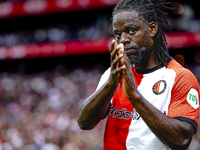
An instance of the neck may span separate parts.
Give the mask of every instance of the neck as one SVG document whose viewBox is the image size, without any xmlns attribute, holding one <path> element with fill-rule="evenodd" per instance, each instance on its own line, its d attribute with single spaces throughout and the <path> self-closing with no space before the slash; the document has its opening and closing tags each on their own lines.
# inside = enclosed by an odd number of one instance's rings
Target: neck
<svg viewBox="0 0 200 150">
<path fill-rule="evenodd" d="M 140 64 L 135 64 L 135 66 L 136 68 L 141 70 L 150 69 L 160 65 L 160 62 L 159 65 L 155 59 L 154 54 L 155 53 L 152 53 L 149 58 L 150 59 L 147 59 L 143 60 Z"/>
</svg>

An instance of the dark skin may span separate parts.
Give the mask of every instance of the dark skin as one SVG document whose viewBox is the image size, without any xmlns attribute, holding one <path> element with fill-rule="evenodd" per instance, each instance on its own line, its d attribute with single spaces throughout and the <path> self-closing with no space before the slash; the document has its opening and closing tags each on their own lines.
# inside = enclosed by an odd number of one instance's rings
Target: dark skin
<svg viewBox="0 0 200 150">
<path fill-rule="evenodd" d="M 194 131 L 194 127 L 189 123 L 168 117 L 161 112 L 144 98 L 137 90 L 133 76 L 132 70 L 132 66 L 130 62 L 131 58 L 136 59 L 137 55 L 135 52 L 134 48 L 143 51 L 148 51 L 149 57 L 148 59 L 142 59 L 137 62 L 135 62 L 135 66 L 139 69 L 150 69 L 158 65 L 154 57 L 154 45 L 153 38 L 156 34 L 158 29 L 158 25 L 154 22 L 148 22 L 143 19 L 137 12 L 133 11 L 126 11 L 116 14 L 113 18 L 113 30 L 116 37 L 116 40 L 119 45 L 115 49 L 115 41 L 113 40 L 111 44 L 110 50 L 111 60 L 111 73 L 109 78 L 103 86 L 84 101 L 82 105 L 80 113 L 78 119 L 78 123 L 81 128 L 85 130 L 89 130 L 95 127 L 104 116 L 105 115 L 110 103 L 110 99 L 111 99 L 121 79 L 123 83 L 123 88 L 126 95 L 139 114 L 154 134 L 164 143 L 169 147 L 176 150 L 187 149 L 191 141 Z M 147 63 L 143 63 L 143 61 L 148 61 Z"/>
</svg>

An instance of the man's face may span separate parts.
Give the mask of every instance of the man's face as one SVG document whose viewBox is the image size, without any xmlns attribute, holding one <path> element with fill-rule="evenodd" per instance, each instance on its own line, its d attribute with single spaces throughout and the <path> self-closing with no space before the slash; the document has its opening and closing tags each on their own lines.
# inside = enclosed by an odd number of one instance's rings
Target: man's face
<svg viewBox="0 0 200 150">
<path fill-rule="evenodd" d="M 124 11 L 126 12 L 117 13 L 113 18 L 113 32 L 116 38 L 117 43 L 120 44 L 120 43 L 124 44 L 124 49 L 129 59 L 131 64 L 135 64 L 136 66 L 137 67 L 145 69 L 148 66 L 149 62 L 154 56 L 153 49 L 154 51 L 154 43 L 150 33 L 151 28 L 149 25 L 149 23 L 140 17 L 139 16 L 137 12 L 133 11 Z"/>
</svg>

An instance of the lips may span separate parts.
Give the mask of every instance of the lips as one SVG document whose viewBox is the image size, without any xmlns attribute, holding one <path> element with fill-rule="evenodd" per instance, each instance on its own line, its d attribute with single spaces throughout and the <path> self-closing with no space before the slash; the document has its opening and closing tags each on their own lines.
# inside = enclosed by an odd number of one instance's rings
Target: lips
<svg viewBox="0 0 200 150">
<path fill-rule="evenodd" d="M 147 49 L 144 48 L 146 47 L 141 47 L 143 48 L 139 49 L 135 47 L 130 47 L 132 48 L 125 48 L 125 51 L 127 55 L 135 55 L 135 56 L 139 55 L 139 53 Z"/>
<path fill-rule="evenodd" d="M 128 55 L 135 55 L 137 53 L 138 49 L 134 47 L 130 47 L 132 48 L 125 48 L 125 53 Z"/>
<path fill-rule="evenodd" d="M 133 49 L 129 49 L 125 50 L 126 55 L 127 54 L 131 54 L 129 53 L 133 54 L 135 50 Z"/>
</svg>

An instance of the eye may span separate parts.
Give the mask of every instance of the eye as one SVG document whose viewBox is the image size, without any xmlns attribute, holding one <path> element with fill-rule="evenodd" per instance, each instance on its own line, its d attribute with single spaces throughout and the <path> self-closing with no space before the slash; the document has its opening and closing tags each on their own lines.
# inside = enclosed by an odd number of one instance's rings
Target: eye
<svg viewBox="0 0 200 150">
<path fill-rule="evenodd" d="M 116 38 L 120 38 L 121 37 L 121 33 L 119 32 L 118 32 L 114 33 L 114 34 Z"/>
<path fill-rule="evenodd" d="M 130 29 L 129 32 L 130 36 L 131 35 L 135 34 L 136 31 L 134 29 Z"/>
</svg>

